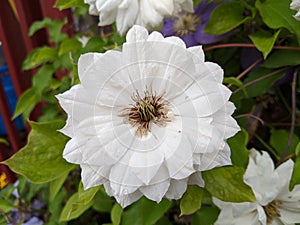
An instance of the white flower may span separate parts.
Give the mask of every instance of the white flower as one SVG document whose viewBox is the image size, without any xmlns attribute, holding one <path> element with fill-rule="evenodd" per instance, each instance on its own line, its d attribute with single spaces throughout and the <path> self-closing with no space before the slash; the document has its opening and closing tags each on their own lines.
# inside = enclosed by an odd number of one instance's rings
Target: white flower
<svg viewBox="0 0 300 225">
<path fill-rule="evenodd" d="M 124 34 L 129 28 L 136 24 L 143 26 L 149 29 L 152 29 L 160 25 L 166 16 L 173 16 L 179 14 L 179 12 L 184 11 L 193 12 L 193 0 L 84 0 L 89 6 L 89 13 L 92 15 L 99 15 L 99 26 L 103 26 L 111 24 L 116 21 L 117 28 L 120 34 Z"/>
<path fill-rule="evenodd" d="M 292 10 L 296 10 L 298 11 L 294 17 L 298 20 L 300 21 L 300 0 L 292 0 L 291 5 L 290 3 L 290 7 Z"/>
<path fill-rule="evenodd" d="M 253 203 L 247 202 L 238 203 L 224 202 L 214 198 L 214 202 L 221 210 L 219 217 L 215 224 L 216 225 L 267 225 L 291 225 L 300 222 L 300 185 L 296 185 L 291 193 L 289 190 L 289 186 L 294 164 L 292 160 L 289 160 L 279 166 L 278 168 L 274 169 L 274 164 L 267 152 L 262 152 L 262 154 L 253 149 L 251 152 L 248 166 L 245 173 L 244 178 L 245 183 L 251 187 L 255 195 L 257 202 Z"/>
<path fill-rule="evenodd" d="M 171 199 L 179 199 L 185 191 L 188 183 L 203 185 L 200 172 L 218 166 L 231 164 L 230 157 L 230 150 L 225 140 L 234 135 L 239 129 L 236 122 L 231 116 L 234 110 L 234 105 L 228 101 L 231 91 L 222 85 L 223 71 L 216 63 L 204 62 L 204 54 L 201 46 L 187 48 L 182 40 L 176 37 L 164 38 L 159 32 L 153 32 L 149 35 L 145 28 L 136 25 L 127 33 L 127 41 L 123 46 L 122 52 L 111 50 L 103 54 L 97 53 L 89 53 L 81 56 L 78 63 L 79 76 L 81 84 L 74 86 L 68 91 L 57 96 L 61 105 L 68 115 L 67 124 L 61 131 L 72 139 L 65 146 L 63 157 L 71 163 L 80 164 L 82 171 L 82 181 L 85 189 L 103 184 L 108 194 L 115 197 L 123 207 L 135 201 L 144 195 L 149 199 L 159 202 L 164 197 Z"/>
</svg>

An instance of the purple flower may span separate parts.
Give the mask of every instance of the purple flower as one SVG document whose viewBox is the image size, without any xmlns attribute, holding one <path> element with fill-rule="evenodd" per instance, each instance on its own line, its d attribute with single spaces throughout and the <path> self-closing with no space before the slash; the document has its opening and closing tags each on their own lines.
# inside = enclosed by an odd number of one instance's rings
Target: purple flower
<svg viewBox="0 0 300 225">
<path fill-rule="evenodd" d="M 173 18 L 165 19 L 164 26 L 161 32 L 166 36 L 171 36 L 176 35 L 183 39 L 187 46 L 188 47 L 197 45 L 202 44 L 210 44 L 224 39 L 233 33 L 235 31 L 230 31 L 224 34 L 220 35 L 212 35 L 204 33 L 203 31 L 206 25 L 209 20 L 211 13 L 219 3 L 213 2 L 208 3 L 208 0 L 202 0 L 196 7 L 194 13 L 182 13 L 179 17 Z"/>
</svg>

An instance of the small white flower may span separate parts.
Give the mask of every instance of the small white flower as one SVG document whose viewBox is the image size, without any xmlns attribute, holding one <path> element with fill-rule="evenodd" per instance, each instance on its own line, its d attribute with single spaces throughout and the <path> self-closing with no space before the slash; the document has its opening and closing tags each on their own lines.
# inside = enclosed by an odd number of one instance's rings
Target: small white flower
<svg viewBox="0 0 300 225">
<path fill-rule="evenodd" d="M 290 7 L 293 11 L 294 10 L 298 11 L 294 16 L 296 19 L 300 21 L 300 0 L 292 0 L 291 5 L 290 3 Z"/>
<path fill-rule="evenodd" d="M 89 53 L 81 56 L 78 63 L 80 83 L 64 93 L 57 96 L 61 105 L 68 115 L 67 124 L 61 131 L 72 139 L 65 146 L 63 157 L 71 163 L 80 164 L 82 171 L 82 181 L 85 189 L 103 184 L 108 194 L 115 197 L 120 204 L 124 207 L 139 199 L 143 195 L 152 200 L 159 202 L 164 197 L 171 199 L 179 199 L 185 191 L 188 183 L 203 185 L 200 172 L 218 166 L 231 164 L 230 157 L 230 150 L 225 140 L 233 135 L 240 129 L 231 115 L 235 109 L 233 104 L 228 101 L 231 91 L 222 85 L 223 71 L 216 63 L 204 62 L 204 54 L 201 46 L 187 48 L 182 40 L 176 37 L 164 38 L 159 32 L 153 32 L 149 35 L 145 28 L 136 25 L 127 33 L 127 41 L 123 46 L 122 52 L 114 50 L 110 50 L 103 54 L 99 53 Z"/>
<path fill-rule="evenodd" d="M 146 27 L 148 29 L 152 29 L 160 25 L 166 16 L 173 16 L 178 14 L 179 12 L 184 11 L 193 12 L 193 0 L 84 0 L 89 6 L 89 13 L 92 15 L 99 15 L 99 26 L 103 26 L 111 24 L 116 21 L 117 28 L 120 34 L 124 34 L 129 28 L 136 24 Z"/>
<path fill-rule="evenodd" d="M 260 153 L 254 149 L 251 152 L 248 166 L 245 173 L 244 178 L 245 183 L 251 187 L 255 195 L 257 202 L 253 203 L 247 202 L 238 203 L 224 202 L 214 198 L 213 201 L 221 210 L 219 217 L 215 224 L 216 225 L 279 225 L 292 225 L 300 222 L 300 185 L 296 185 L 291 193 L 289 190 L 289 186 L 294 164 L 292 160 L 289 160 L 279 166 L 278 168 L 274 169 L 274 164 L 267 152 Z"/>
</svg>

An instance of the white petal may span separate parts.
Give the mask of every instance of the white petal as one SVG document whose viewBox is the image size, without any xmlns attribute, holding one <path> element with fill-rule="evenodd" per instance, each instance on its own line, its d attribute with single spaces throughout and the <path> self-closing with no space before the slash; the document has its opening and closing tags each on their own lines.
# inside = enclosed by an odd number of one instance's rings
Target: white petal
<svg viewBox="0 0 300 225">
<path fill-rule="evenodd" d="M 110 184 L 110 183 L 108 182 L 104 183 L 105 190 L 109 196 L 114 196 L 119 204 L 124 208 L 129 205 L 136 201 L 140 198 L 141 198 L 143 194 L 138 190 L 132 193 L 125 195 L 114 195 L 112 188 L 111 189 Z"/>
<path fill-rule="evenodd" d="M 202 46 L 191 46 L 193 47 L 189 47 L 187 50 L 192 53 L 194 58 L 194 62 L 198 64 L 200 63 L 204 63 L 205 57 L 204 52 L 202 48 Z"/>
<path fill-rule="evenodd" d="M 145 41 L 147 39 L 148 35 L 148 30 L 143 27 L 136 25 L 135 25 L 127 32 L 126 39 L 126 43 L 134 43 L 140 41 Z"/>
<path fill-rule="evenodd" d="M 185 102 L 182 98 L 180 99 L 178 98 L 174 100 L 174 103 L 179 110 L 186 107 L 191 101 L 197 113 L 197 116 L 201 117 L 205 117 L 211 115 L 221 109 L 226 103 L 230 97 L 231 91 L 221 84 L 215 82 L 203 81 L 193 83 L 185 92 L 186 97 L 185 98 Z M 188 113 L 185 113 L 180 116 L 185 116 L 189 117 L 192 116 Z"/>
<path fill-rule="evenodd" d="M 108 177 L 111 183 L 111 187 L 113 190 L 114 195 L 122 195 L 130 193 L 132 193 L 132 190 L 136 190 L 137 188 L 143 184 L 135 175 L 132 171 L 132 169 L 126 165 L 119 164 L 115 164 L 111 169 L 109 177 Z"/>
<path fill-rule="evenodd" d="M 281 182 L 280 178 L 277 173 L 275 173 L 274 169 L 274 165 L 272 160 L 266 151 L 261 154 L 257 151 L 253 149 L 250 154 L 249 163 L 247 168 L 245 172 L 244 179 L 245 183 L 249 185 L 252 189 L 255 195 L 258 202 L 262 205 L 266 205 L 274 200 L 278 194 L 281 188 Z"/>
<path fill-rule="evenodd" d="M 279 219 L 284 223 L 282 224 L 294 224 L 299 223 L 300 219 L 300 213 L 299 200 L 298 203 L 298 209 L 287 209 L 281 206 L 278 208 L 280 215 Z"/>
<path fill-rule="evenodd" d="M 98 186 L 105 183 L 107 180 L 107 178 L 100 175 L 99 171 L 101 171 L 101 174 L 104 174 L 109 172 L 110 171 L 106 168 L 102 167 L 93 167 L 89 165 L 81 165 L 81 169 L 82 169 L 81 173 L 83 186 L 85 190 L 92 187 Z"/>
<path fill-rule="evenodd" d="M 166 180 L 159 183 L 154 184 L 140 187 L 140 189 L 139 190 L 149 199 L 157 202 L 158 203 L 161 201 L 168 189 L 170 184 L 170 180 Z"/>
<path fill-rule="evenodd" d="M 205 184 L 201 174 L 200 172 L 195 172 L 197 173 L 194 173 L 190 176 L 189 177 L 188 184 L 191 185 L 197 185 L 201 187 L 204 187 Z"/>
<path fill-rule="evenodd" d="M 123 35 L 128 29 L 130 27 L 134 24 L 138 13 L 138 0 L 125 0 L 119 5 L 118 10 L 118 12 L 116 20 L 117 28 L 121 35 Z"/>
<path fill-rule="evenodd" d="M 218 199 L 214 198 L 213 199 L 214 204 L 218 206 L 221 210 L 221 211 L 217 220 L 214 225 L 255 225 L 262 224 L 259 222 L 259 218 L 257 210 L 257 204 L 255 203 L 250 203 L 246 202 L 240 203 L 236 203 L 224 202 Z"/>
<path fill-rule="evenodd" d="M 180 199 L 186 190 L 187 188 L 187 180 L 189 179 L 185 178 L 187 179 L 177 180 L 171 179 L 170 185 L 168 190 L 165 195 L 166 198 L 171 199 Z"/>
<path fill-rule="evenodd" d="M 240 128 L 237 123 L 231 116 L 235 108 L 234 104 L 230 102 L 227 102 L 226 105 L 214 114 L 213 115 L 213 120 L 212 125 L 214 125 L 217 129 L 223 133 L 223 139 L 226 139 L 235 135 L 240 129 Z"/>
</svg>

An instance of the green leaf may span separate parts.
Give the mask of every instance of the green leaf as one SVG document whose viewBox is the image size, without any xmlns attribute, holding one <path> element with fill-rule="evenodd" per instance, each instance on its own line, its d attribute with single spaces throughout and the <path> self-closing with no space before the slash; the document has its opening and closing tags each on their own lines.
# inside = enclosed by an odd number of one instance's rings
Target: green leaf
<svg viewBox="0 0 300 225">
<path fill-rule="evenodd" d="M 205 182 L 205 187 L 211 194 L 213 196 L 223 201 L 232 202 L 255 202 L 256 200 L 251 188 L 243 182 L 244 169 L 240 167 L 227 167 L 215 168 L 211 170 L 202 172 L 202 176 Z"/>
<path fill-rule="evenodd" d="M 122 225 L 152 225 L 156 223 L 172 205 L 172 204 L 173 203 L 166 199 L 164 199 L 159 203 L 154 202 L 149 200 L 144 197 L 138 201 L 132 205 L 131 205 L 129 209 L 124 212 L 122 216 Z"/>
<path fill-rule="evenodd" d="M 98 211 L 99 212 L 110 213 L 112 209 L 114 200 L 112 200 L 112 198 L 108 196 L 102 186 L 99 191 L 96 194 L 94 198 L 94 204 L 93 206 L 94 210 Z"/>
<path fill-rule="evenodd" d="M 79 193 L 78 192 L 71 196 L 71 197 L 67 202 L 65 206 L 62 211 L 60 218 L 60 222 L 65 221 L 70 221 L 70 220 L 78 218 L 81 215 L 93 205 L 93 201 L 91 201 L 87 204 L 78 204 L 79 197 Z"/>
<path fill-rule="evenodd" d="M 102 38 L 95 36 L 96 37 L 91 37 L 88 42 L 82 50 L 81 53 L 84 54 L 82 53 L 95 52 L 104 52 L 104 49 L 103 48 L 106 43 L 104 42 Z"/>
<path fill-rule="evenodd" d="M 192 225 L 210 225 L 215 224 L 213 223 L 217 220 L 219 213 L 219 209 L 216 207 L 204 207 L 206 208 L 202 208 L 193 215 L 192 221 Z"/>
<path fill-rule="evenodd" d="M 245 17 L 244 14 L 244 9 L 245 9 L 243 4 L 239 2 L 226 2 L 222 4 L 221 4 L 215 8 L 211 15 L 210 19 L 206 26 L 204 30 L 205 33 L 217 35 L 225 33 L 232 30 L 250 19 L 250 17 Z"/>
<path fill-rule="evenodd" d="M 87 204 L 92 201 L 97 192 L 99 191 L 100 187 L 100 186 L 93 187 L 86 190 L 85 191 L 81 182 L 80 183 L 78 193 L 79 194 L 78 199 L 78 204 Z"/>
<path fill-rule="evenodd" d="M 255 81 L 256 79 L 257 81 L 246 87 L 247 97 L 252 98 L 250 97 L 255 97 L 267 93 L 274 83 L 285 75 L 285 72 L 280 72 L 271 76 L 268 75 L 275 71 L 273 71 L 269 69 L 261 68 L 252 72 L 251 72 L 245 80 L 244 83 L 245 87 L 248 83 Z"/>
<path fill-rule="evenodd" d="M 34 87 L 37 94 L 40 95 L 41 95 L 44 89 L 49 87 L 52 76 L 55 72 L 56 70 L 53 66 L 49 65 L 43 65 L 33 77 L 33 87 Z"/>
<path fill-rule="evenodd" d="M 275 34 L 265 31 L 259 31 L 254 33 L 250 35 L 249 36 L 252 41 L 258 50 L 262 52 L 265 60 L 271 51 L 280 32 L 280 30 L 278 30 Z"/>
<path fill-rule="evenodd" d="M 68 140 L 68 138 L 62 134 L 57 131 L 57 130 L 61 129 L 65 122 L 59 121 L 53 122 L 41 123 L 31 122 L 30 123 L 32 129 L 29 135 L 28 140 L 28 144 L 9 159 L 1 163 L 3 163 L 7 165 L 15 172 L 23 175 L 32 182 L 38 183 L 42 183 L 51 181 L 58 178 L 67 171 L 74 169 L 74 165 L 67 163 L 62 157 L 62 153 L 65 145 Z"/>
<path fill-rule="evenodd" d="M 288 50 L 278 50 L 273 52 L 268 58 L 261 66 L 266 68 L 270 68 L 275 69 L 273 68 L 278 68 L 286 66 L 295 66 L 300 65 L 300 51 Z"/>
<path fill-rule="evenodd" d="M 246 90 L 243 83 L 235 77 L 224 77 L 223 82 L 225 84 L 231 84 L 236 86 L 240 88 L 241 88 L 245 95 L 247 95 Z"/>
<path fill-rule="evenodd" d="M 283 155 L 284 152 L 287 146 L 289 138 L 289 131 L 285 130 L 280 130 L 272 129 L 271 132 L 270 144 L 276 151 L 280 156 Z M 299 138 L 295 133 L 292 138 L 292 140 L 288 154 L 292 154 L 296 148 L 297 145 L 299 141 Z"/>
<path fill-rule="evenodd" d="M 257 0 L 255 5 L 257 9 L 258 9 L 263 20 L 266 25 L 273 29 L 285 28 L 287 29 L 292 33 L 296 34 L 298 41 L 299 45 L 300 43 L 300 24 L 293 16 L 295 12 L 295 11 L 291 10 L 289 4 L 290 6 L 291 1 L 289 0 L 266 0 L 262 2 L 259 0 Z"/>
<path fill-rule="evenodd" d="M 84 2 L 83 0 L 57 0 L 55 4 L 55 7 L 59 9 L 60 10 L 61 10 L 73 7 L 85 7 L 87 6 Z"/>
<path fill-rule="evenodd" d="M 50 213 L 49 218 L 47 218 L 47 223 L 44 225 L 65 225 L 68 223 L 64 222 L 59 222 L 59 218 L 64 207 L 67 194 L 67 192 L 65 188 L 61 188 L 57 194 L 54 199 L 47 202 L 47 206 Z"/>
<path fill-rule="evenodd" d="M 246 168 L 248 163 L 249 152 L 246 146 L 247 146 L 248 142 L 248 134 L 246 130 L 243 129 L 240 131 L 234 136 L 227 140 L 231 150 L 231 155 L 232 163 L 233 165 L 241 167 Z"/>
<path fill-rule="evenodd" d="M 191 185 L 193 186 L 188 186 L 187 190 L 183 196 L 180 202 L 180 205 L 181 215 L 185 215 L 192 214 L 201 208 L 201 204 L 202 198 L 203 189 L 196 185 Z"/>
<path fill-rule="evenodd" d="M 78 39 L 74 37 L 72 38 L 66 39 L 63 41 L 62 42 L 59 49 L 58 55 L 60 56 L 67 53 L 71 52 L 76 51 L 82 48 L 82 44 L 77 40 Z"/>
<path fill-rule="evenodd" d="M 33 69 L 34 68 L 41 65 L 46 62 L 52 62 L 58 59 L 57 50 L 53 48 L 46 46 L 38 48 L 37 48 L 31 51 L 23 63 L 22 69 L 25 70 Z"/>
<path fill-rule="evenodd" d="M 115 203 L 113 207 L 111 212 L 111 216 L 112 224 L 114 225 L 118 225 L 120 224 L 123 211 L 122 207 L 117 203 Z"/>
<path fill-rule="evenodd" d="M 55 179 L 50 182 L 50 200 L 53 200 L 56 196 L 58 192 L 59 192 L 61 188 L 68 176 L 69 172 L 69 171 L 67 172 L 62 174 L 62 175 Z"/>
<path fill-rule="evenodd" d="M 9 142 L 5 139 L 4 138 L 0 138 L 0 144 L 5 144 L 3 145 L 9 146 Z"/>
<path fill-rule="evenodd" d="M 9 212 L 14 208 L 15 208 L 10 202 L 5 200 L 1 198 L 0 199 L 0 208 L 4 213 L 8 213 Z"/>
<path fill-rule="evenodd" d="M 17 103 L 13 117 L 13 119 L 26 112 L 27 115 L 29 115 L 31 111 L 34 107 L 40 100 L 39 96 L 36 93 L 35 89 L 33 87 L 28 89 L 20 96 L 20 97 Z"/>
<path fill-rule="evenodd" d="M 44 18 L 44 19 L 39 21 L 35 21 L 31 26 L 29 30 L 29 36 L 31 36 L 37 31 L 44 28 L 48 28 L 50 39 L 51 42 L 57 43 L 67 38 L 67 35 L 61 32 L 61 31 L 63 27 L 67 22 L 66 18 L 64 21 L 63 21 L 59 19 L 53 19 L 53 20 L 49 18 Z"/>
<path fill-rule="evenodd" d="M 295 164 L 294 162 L 294 167 L 290 183 L 289 188 L 291 192 L 292 190 L 293 189 L 295 185 L 300 184 L 300 143 L 299 141 L 296 147 L 296 150 L 295 151 L 297 156 L 296 157 Z"/>
</svg>

